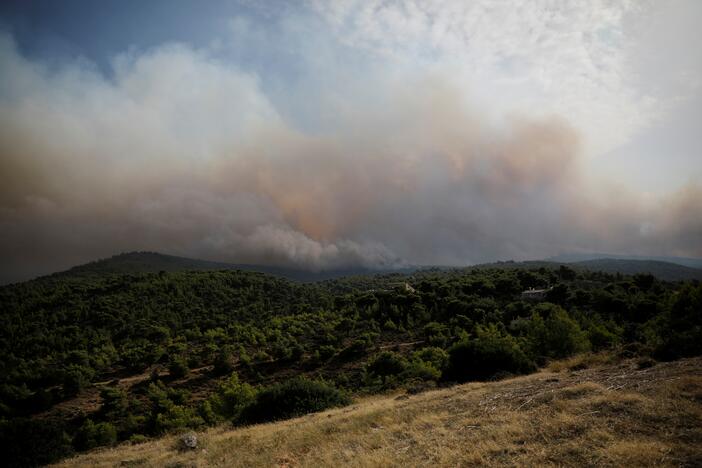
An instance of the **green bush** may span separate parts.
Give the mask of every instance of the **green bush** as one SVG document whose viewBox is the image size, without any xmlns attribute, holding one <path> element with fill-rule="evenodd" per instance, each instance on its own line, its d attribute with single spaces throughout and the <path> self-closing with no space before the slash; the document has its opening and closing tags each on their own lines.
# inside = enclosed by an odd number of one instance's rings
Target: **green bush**
<svg viewBox="0 0 702 468">
<path fill-rule="evenodd" d="M 121 360 L 126 367 L 135 372 L 141 372 L 159 360 L 165 352 L 164 348 L 154 343 L 151 343 L 143 339 L 135 339 L 125 344 L 121 350 L 120 355 Z"/>
<path fill-rule="evenodd" d="M 418 351 L 417 351 L 412 354 L 412 360 L 420 360 L 431 365 L 438 370 L 441 371 L 445 368 L 448 363 L 449 355 L 445 350 L 437 347 L 426 347 Z"/>
<path fill-rule="evenodd" d="M 184 404 L 188 399 L 189 395 L 187 391 L 182 389 L 176 389 L 167 387 L 163 382 L 158 381 L 154 383 L 150 383 L 147 389 L 147 395 L 152 404 L 152 411 L 155 412 L 165 409 L 174 404 Z"/>
<path fill-rule="evenodd" d="M 259 363 L 263 362 L 267 362 L 271 359 L 270 355 L 263 350 L 260 350 L 255 353 L 253 357 L 253 361 Z"/>
<path fill-rule="evenodd" d="M 373 332 L 367 332 L 355 339 L 351 344 L 340 353 L 340 357 L 343 359 L 349 359 L 366 354 L 371 348 L 377 338 L 378 334 Z"/>
<path fill-rule="evenodd" d="M 702 285 L 693 286 L 688 284 L 676 295 L 671 304 L 668 311 L 652 321 L 649 325 L 656 334 L 654 355 L 657 359 L 668 360 L 698 355 L 702 354 Z"/>
<path fill-rule="evenodd" d="M 149 384 L 147 391 L 147 395 L 151 402 L 151 409 L 147 426 L 149 431 L 154 434 L 161 434 L 172 431 L 185 428 L 197 428 L 205 423 L 204 419 L 198 415 L 195 409 L 185 406 L 189 398 L 188 392 L 184 390 L 179 390 L 166 387 L 161 381 Z"/>
<path fill-rule="evenodd" d="M 170 405 L 166 410 L 157 414 L 154 423 L 154 430 L 156 434 L 161 434 L 187 428 L 196 428 L 204 425 L 205 421 L 196 412 L 193 408 L 180 405 Z"/>
<path fill-rule="evenodd" d="M 46 420 L 35 420 L 19 418 L 13 420 L 0 422 L 0 446 L 2 450 L 1 464 L 10 467 L 26 467 L 50 464 L 70 455 L 73 451 L 70 438 L 65 432 L 62 424 Z"/>
<path fill-rule="evenodd" d="M 212 412 L 219 417 L 236 421 L 240 418 L 241 414 L 245 408 L 255 401 L 256 391 L 250 384 L 240 381 L 237 374 L 233 373 L 229 379 L 220 385 L 216 393 L 214 394 L 206 401 L 209 405 Z M 207 414 L 205 419 L 212 418 L 212 415 Z M 207 412 L 208 408 L 203 406 L 202 410 Z"/>
<path fill-rule="evenodd" d="M 257 395 L 255 401 L 244 410 L 242 419 L 246 422 L 255 423 L 271 421 L 290 418 L 335 407 L 350 404 L 350 399 L 346 395 L 327 383 L 309 380 L 303 377 L 298 377 L 288 381 L 270 386 L 260 391 Z"/>
<path fill-rule="evenodd" d="M 103 415 L 110 418 L 115 418 L 123 416 L 127 412 L 129 405 L 127 393 L 122 389 L 117 387 L 106 387 L 100 391 L 100 395 L 102 399 L 102 405 L 100 410 Z"/>
<path fill-rule="evenodd" d="M 182 378 L 188 375 L 190 369 L 187 362 L 185 358 L 181 356 L 177 356 L 172 358 L 169 364 L 168 368 L 170 376 L 174 378 Z"/>
<path fill-rule="evenodd" d="M 565 310 L 553 304 L 541 304 L 531 318 L 527 332 L 527 340 L 529 344 L 529 349 L 533 357 L 541 360 L 545 358 L 563 358 L 581 352 L 589 350 L 590 346 L 586 333 L 582 330 L 577 322 L 569 316 Z"/>
<path fill-rule="evenodd" d="M 95 372 L 91 368 L 73 364 L 66 368 L 63 374 L 63 379 L 62 383 L 64 396 L 69 397 L 77 395 L 80 391 L 89 384 Z"/>
<path fill-rule="evenodd" d="M 148 421 L 146 416 L 141 414 L 128 414 L 120 421 L 118 435 L 122 435 L 126 436 L 139 432 L 144 432 L 147 430 L 146 426 Z"/>
<path fill-rule="evenodd" d="M 334 346 L 330 345 L 323 345 L 321 346 L 320 346 L 318 350 L 317 350 L 319 354 L 319 359 L 323 361 L 327 361 L 329 359 L 336 353 L 336 349 Z"/>
<path fill-rule="evenodd" d="M 431 364 L 421 360 L 414 360 L 409 362 L 403 374 L 406 379 L 411 380 L 436 381 L 440 379 L 442 374 L 440 370 L 436 368 Z"/>
<path fill-rule="evenodd" d="M 448 330 L 446 326 L 440 323 L 435 322 L 431 322 L 424 326 L 423 331 L 424 336 L 427 342 L 431 345 L 440 347 L 446 345 Z"/>
<path fill-rule="evenodd" d="M 227 345 L 221 348 L 217 354 L 214 363 L 214 368 L 213 370 L 216 375 L 223 375 L 231 373 L 235 368 L 235 354 L 234 350 L 232 346 Z"/>
<path fill-rule="evenodd" d="M 591 345 L 594 351 L 610 348 L 617 344 L 621 341 L 621 336 L 623 332 L 622 328 L 611 321 L 605 322 L 601 320 L 592 319 L 585 324 L 586 328 L 587 338 Z"/>
<path fill-rule="evenodd" d="M 437 381 L 441 378 L 442 374 L 448 363 L 449 356 L 445 350 L 435 347 L 428 347 L 413 353 L 403 376 L 410 380 Z"/>
<path fill-rule="evenodd" d="M 367 365 L 366 369 L 369 375 L 373 377 L 380 377 L 385 385 L 388 376 L 396 376 L 404 372 L 407 367 L 408 363 L 403 357 L 396 353 L 388 351 L 384 351 L 375 356 Z"/>
<path fill-rule="evenodd" d="M 129 437 L 128 441 L 132 444 L 141 444 L 149 441 L 148 437 L 142 434 L 133 434 L 133 435 Z"/>
<path fill-rule="evenodd" d="M 221 419 L 218 414 L 214 411 L 210 397 L 206 400 L 202 401 L 198 408 L 198 412 L 199 416 L 203 419 L 205 423 L 209 425 L 213 425 L 221 421 Z"/>
<path fill-rule="evenodd" d="M 77 432 L 73 442 L 77 450 L 88 450 L 96 447 L 116 444 L 117 439 L 117 432 L 114 426 L 107 422 L 102 422 L 95 424 L 92 420 L 87 419 Z"/>
<path fill-rule="evenodd" d="M 463 340 L 452 346 L 449 350 L 449 361 L 443 380 L 462 382 L 487 379 L 501 373 L 522 374 L 535 370 L 534 364 L 529 359 L 512 336 L 504 334 L 492 325 L 486 328 L 477 327 L 477 338 Z"/>
</svg>

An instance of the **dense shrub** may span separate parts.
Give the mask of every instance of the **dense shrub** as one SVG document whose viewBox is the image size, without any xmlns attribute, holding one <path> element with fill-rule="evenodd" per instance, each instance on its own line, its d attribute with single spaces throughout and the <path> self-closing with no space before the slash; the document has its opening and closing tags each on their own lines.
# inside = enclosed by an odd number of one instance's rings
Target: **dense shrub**
<svg viewBox="0 0 702 468">
<path fill-rule="evenodd" d="M 424 336 L 426 341 L 431 345 L 440 347 L 445 345 L 447 340 L 446 335 L 448 331 L 446 326 L 440 323 L 435 322 L 431 322 L 424 326 L 423 331 Z"/>
<path fill-rule="evenodd" d="M 589 341 L 577 322 L 569 316 L 565 310 L 552 304 L 541 304 L 531 318 L 527 333 L 530 353 L 535 358 L 541 359 L 546 358 L 563 358 L 579 352 L 587 351 L 590 347 Z"/>
<path fill-rule="evenodd" d="M 77 432 L 73 442 L 76 449 L 81 450 L 88 450 L 96 447 L 115 444 L 117 440 L 117 432 L 114 426 L 107 422 L 100 422 L 96 424 L 91 420 L 87 419 Z"/>
<path fill-rule="evenodd" d="M 235 421 L 239 419 L 243 410 L 255 400 L 256 395 L 256 391 L 250 384 L 240 381 L 237 374 L 233 373 L 228 380 L 221 384 L 218 389 L 206 402 L 209 406 L 209 411 L 207 405 L 202 409 L 205 413 L 205 420 L 214 418 L 209 412 L 210 410 L 217 416 Z"/>
<path fill-rule="evenodd" d="M 486 328 L 477 327 L 477 338 L 461 340 L 449 349 L 449 361 L 443 380 L 463 382 L 474 380 L 485 380 L 497 374 L 503 373 L 520 374 L 531 372 L 536 368 L 522 350 L 514 338 L 501 332 L 494 325 Z"/>
<path fill-rule="evenodd" d="M 598 317 L 594 317 L 586 321 L 585 328 L 587 338 L 591 345 L 593 351 L 598 351 L 604 349 L 610 348 L 620 342 L 623 331 L 623 329 L 611 320 L 607 321 L 603 321 Z"/>
<path fill-rule="evenodd" d="M 412 354 L 412 361 L 419 360 L 429 364 L 440 371 L 444 369 L 448 363 L 449 356 L 446 351 L 437 347 L 426 347 L 418 351 L 417 351 Z"/>
<path fill-rule="evenodd" d="M 334 346 L 330 345 L 324 345 L 320 346 L 318 350 L 317 350 L 319 358 L 321 361 L 325 361 L 329 359 L 336 353 L 336 349 Z"/>
<path fill-rule="evenodd" d="M 223 347 L 219 351 L 214 361 L 214 366 L 213 370 L 216 375 L 223 375 L 231 373 L 235 368 L 235 355 L 233 347 L 227 345 Z"/>
<path fill-rule="evenodd" d="M 168 368 L 170 376 L 174 378 L 182 378 L 188 375 L 190 369 L 187 362 L 185 358 L 181 356 L 175 356 L 169 363 Z"/>
<path fill-rule="evenodd" d="M 195 409 L 186 405 L 189 399 L 189 395 L 187 391 L 167 387 L 161 381 L 150 384 L 147 390 L 147 395 L 151 402 L 151 407 L 147 426 L 149 431 L 154 434 L 160 434 L 184 428 L 195 428 L 204 424 L 203 418 L 197 413 Z"/>
<path fill-rule="evenodd" d="M 440 370 L 435 367 L 431 364 L 421 360 L 411 360 L 403 373 L 403 377 L 410 382 L 419 380 L 426 381 L 438 381 L 441 377 L 442 374 Z"/>
<path fill-rule="evenodd" d="M 174 403 L 177 404 L 183 404 L 187 402 L 189 397 L 188 391 L 184 389 L 178 389 L 166 386 L 160 379 L 159 381 L 149 384 L 147 391 L 147 395 L 155 409 L 164 408 L 170 404 Z"/>
<path fill-rule="evenodd" d="M 352 342 L 350 346 L 346 348 L 339 354 L 342 359 L 348 359 L 360 356 L 365 354 L 373 345 L 377 337 L 376 333 L 367 332 L 357 338 Z"/>
<path fill-rule="evenodd" d="M 349 397 L 335 388 L 323 382 L 309 380 L 302 377 L 298 377 L 279 384 L 275 384 L 260 391 L 256 396 L 256 400 L 243 411 L 243 420 L 250 423 L 256 423 L 290 418 L 313 412 L 321 411 L 332 407 L 341 406 L 351 403 Z"/>
<path fill-rule="evenodd" d="M 72 450 L 70 437 L 65 433 L 64 428 L 61 424 L 49 421 L 32 420 L 20 418 L 9 421 L 0 421 L 0 447 L 2 447 L 1 464 L 10 467 L 30 467 L 44 465 L 57 461 L 71 454 Z"/>
<path fill-rule="evenodd" d="M 668 311 L 652 321 L 652 326 L 656 335 L 654 356 L 660 359 L 667 360 L 702 354 L 702 285 L 693 286 L 689 284 L 677 294 L 672 302 Z"/>
<path fill-rule="evenodd" d="M 395 376 L 401 374 L 407 367 L 407 361 L 397 353 L 386 351 L 375 356 L 368 364 L 366 368 L 369 375 L 376 377 L 380 377 L 385 385 L 388 376 Z"/>
<path fill-rule="evenodd" d="M 102 399 L 102 405 L 100 411 L 103 416 L 113 419 L 123 416 L 127 412 L 129 404 L 127 394 L 123 389 L 115 387 L 106 387 L 100 391 L 100 395 Z"/>
<path fill-rule="evenodd" d="M 121 360 L 127 368 L 134 372 L 141 372 L 159 360 L 163 355 L 165 351 L 162 347 L 151 343 L 144 339 L 136 339 L 125 344 L 120 353 Z"/>
<path fill-rule="evenodd" d="M 80 392 L 85 387 L 89 384 L 94 372 L 91 368 L 73 364 L 68 366 L 63 375 L 63 383 L 62 381 L 64 396 L 69 397 L 74 396 Z"/>
<path fill-rule="evenodd" d="M 201 416 L 197 413 L 195 409 L 181 405 L 177 405 L 173 404 L 168 406 L 165 410 L 156 414 L 153 423 L 153 429 L 156 434 L 162 434 L 188 428 L 196 428 L 202 426 L 205 422 Z"/>
<path fill-rule="evenodd" d="M 410 381 L 422 380 L 423 381 L 436 381 L 440 380 L 443 371 L 448 363 L 448 354 L 445 350 L 435 347 L 426 347 L 419 351 L 412 353 L 408 365 L 403 374 L 406 379 Z"/>
</svg>

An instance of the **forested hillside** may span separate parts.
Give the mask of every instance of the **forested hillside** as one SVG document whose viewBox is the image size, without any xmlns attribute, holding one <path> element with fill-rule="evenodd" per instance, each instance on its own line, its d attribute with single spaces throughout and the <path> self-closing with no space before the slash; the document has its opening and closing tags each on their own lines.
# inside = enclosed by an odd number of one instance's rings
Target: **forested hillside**
<svg viewBox="0 0 702 468">
<path fill-rule="evenodd" d="M 664 261 L 627 259 L 598 258 L 590 260 L 571 262 L 557 262 L 544 260 L 516 262 L 509 261 L 480 265 L 476 268 L 503 268 L 512 269 L 516 268 L 535 269 L 543 268 L 556 269 L 563 265 L 578 271 L 603 272 L 613 274 L 633 275 L 640 274 L 650 274 L 661 280 L 670 281 L 702 280 L 702 269 L 687 266 Z"/>
<path fill-rule="evenodd" d="M 238 270 L 264 273 L 299 281 L 318 281 L 352 275 L 370 274 L 375 271 L 361 268 L 315 271 L 263 265 L 237 264 L 218 262 L 163 254 L 158 252 L 136 251 L 123 253 L 77 266 L 63 272 L 56 273 L 52 276 L 64 277 L 69 276 L 89 276 L 111 274 L 128 274 L 191 271 Z M 411 272 L 412 268 L 400 271 Z"/>
<path fill-rule="evenodd" d="M 26 465 L 50 462 L 75 451 L 229 421 L 240 424 L 285 418 L 346 403 L 355 395 L 374 393 L 401 386 L 417 391 L 438 385 L 529 373 L 549 361 L 582 352 L 613 349 L 622 355 L 667 360 L 702 352 L 702 286 L 695 282 L 669 284 L 649 275 L 624 276 L 575 270 L 563 267 L 534 269 L 492 268 L 351 277 L 315 283 L 298 283 L 259 273 L 236 271 L 181 271 L 125 274 L 88 272 L 80 275 L 58 275 L 0 288 L 0 348 L 4 357 L 0 363 L 0 436 L 11 464 Z M 522 301 L 521 292 L 530 288 L 549 288 L 542 301 Z M 32 448 L 38 443 L 47 449 L 38 452 Z"/>
<path fill-rule="evenodd" d="M 602 271 L 610 273 L 619 273 L 631 275 L 635 274 L 644 273 L 652 274 L 660 279 L 671 281 L 684 280 L 698 280 L 702 279 L 702 269 L 685 266 L 663 261 L 647 260 L 605 259 L 597 259 L 573 263 L 572 266 L 576 268 L 580 267 L 593 271 Z"/>
</svg>

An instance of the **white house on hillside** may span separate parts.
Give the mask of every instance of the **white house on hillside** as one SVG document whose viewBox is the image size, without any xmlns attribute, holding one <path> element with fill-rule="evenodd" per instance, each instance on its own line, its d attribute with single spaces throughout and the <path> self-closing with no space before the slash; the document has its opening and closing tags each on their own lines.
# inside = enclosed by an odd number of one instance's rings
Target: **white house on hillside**
<svg viewBox="0 0 702 468">
<path fill-rule="evenodd" d="M 544 300 L 546 297 L 548 292 L 552 290 L 552 288 L 538 289 L 531 288 L 526 290 L 521 293 L 521 299 L 526 300 Z"/>
</svg>

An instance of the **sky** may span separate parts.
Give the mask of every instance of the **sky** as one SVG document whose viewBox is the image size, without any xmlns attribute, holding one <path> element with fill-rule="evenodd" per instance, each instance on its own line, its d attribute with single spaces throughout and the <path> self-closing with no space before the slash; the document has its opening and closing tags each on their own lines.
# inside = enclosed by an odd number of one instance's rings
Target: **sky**
<svg viewBox="0 0 702 468">
<path fill-rule="evenodd" d="M 408 265 L 465 265 L 489 261 L 536 259 L 564 253 L 603 252 L 622 254 L 702 257 L 702 55 L 699 51 L 702 2 L 694 0 L 490 1 L 411 0 L 267 1 L 29 1 L 0 2 L 0 283 L 18 281 L 126 251 L 146 250 L 227 262 L 275 265 L 319 271 L 343 268 L 390 268 Z"/>
</svg>

